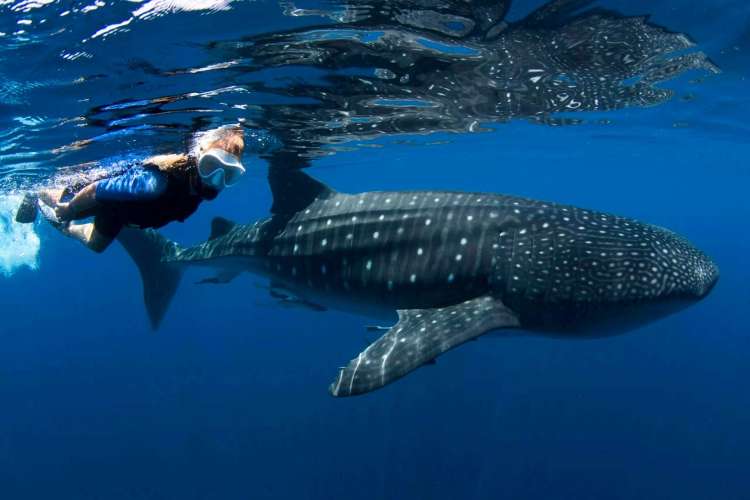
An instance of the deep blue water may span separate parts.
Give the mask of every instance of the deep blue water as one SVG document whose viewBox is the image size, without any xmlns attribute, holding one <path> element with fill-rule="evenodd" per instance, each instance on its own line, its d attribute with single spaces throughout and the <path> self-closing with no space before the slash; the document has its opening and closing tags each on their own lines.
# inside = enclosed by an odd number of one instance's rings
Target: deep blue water
<svg viewBox="0 0 750 500">
<path fill-rule="evenodd" d="M 377 145 L 315 159 L 310 172 L 340 191 L 440 189 L 510 193 L 625 215 L 673 229 L 710 255 L 722 269 L 719 284 L 705 300 L 676 315 L 621 336 L 581 341 L 528 337 L 487 337 L 460 347 L 396 383 L 360 398 L 334 399 L 325 390 L 339 368 L 373 340 L 364 327 L 371 319 L 335 312 L 282 308 L 270 298 L 261 278 L 245 275 L 224 286 L 194 286 L 207 272 L 189 271 L 158 333 L 148 327 L 137 270 L 118 244 L 97 256 L 40 222 L 34 227 L 41 241 L 35 268 L 11 268 L 15 253 L 27 248 L 4 239 L 7 274 L 0 277 L 0 496 L 5 499 L 431 499 L 750 499 L 750 351 L 749 234 L 747 90 L 750 8 L 742 1 L 662 1 L 599 3 L 627 14 L 647 13 L 672 31 L 687 33 L 723 72 L 715 76 L 692 71 L 662 86 L 676 91 L 675 98 L 654 107 L 594 112 L 581 125 L 552 127 L 519 120 L 489 125 L 494 132 L 385 136 L 370 142 Z M 150 74 L 132 61 L 148 61 L 164 70 L 216 63 L 205 43 L 331 21 L 320 18 L 290 18 L 271 2 L 227 4 L 227 10 L 168 11 L 153 17 L 134 17 L 127 31 L 81 44 L 80 39 L 127 18 L 143 4 L 125 2 L 58 17 L 67 7 L 56 2 L 24 13 L 20 2 L 0 6 L 0 122 L 6 131 L 0 151 L 0 181 L 3 197 L 45 182 L 67 165 L 180 145 L 198 119 L 199 128 L 230 122 L 275 98 L 243 92 L 210 97 L 173 117 L 133 118 L 133 129 L 97 122 L 93 108 L 122 101 L 211 90 L 235 83 L 234 76 L 200 72 L 177 81 Z M 263 160 L 250 153 L 244 158 L 250 174 L 183 224 L 170 224 L 162 233 L 186 245 L 206 239 L 211 219 L 219 215 L 246 222 L 266 216 L 271 203 Z M 80 150 L 52 153 L 54 148 L 124 129 Z M 542 2 L 517 2 L 510 13 L 515 20 Z M 20 27 L 41 38 L 36 42 L 11 33 Z M 79 51 L 91 54 L 69 61 L 60 55 Z M 74 85 L 70 81 L 99 74 L 107 76 Z M 16 23 L 36 15 L 31 26 Z"/>
</svg>

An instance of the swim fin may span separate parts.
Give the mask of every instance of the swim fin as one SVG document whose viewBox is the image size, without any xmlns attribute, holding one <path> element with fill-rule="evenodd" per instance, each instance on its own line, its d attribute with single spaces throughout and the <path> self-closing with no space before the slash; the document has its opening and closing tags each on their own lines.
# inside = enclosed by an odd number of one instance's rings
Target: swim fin
<svg viewBox="0 0 750 500">
<path fill-rule="evenodd" d="M 16 223 L 33 223 L 36 219 L 38 212 L 38 196 L 34 193 L 26 193 L 17 211 L 15 219 Z"/>
</svg>

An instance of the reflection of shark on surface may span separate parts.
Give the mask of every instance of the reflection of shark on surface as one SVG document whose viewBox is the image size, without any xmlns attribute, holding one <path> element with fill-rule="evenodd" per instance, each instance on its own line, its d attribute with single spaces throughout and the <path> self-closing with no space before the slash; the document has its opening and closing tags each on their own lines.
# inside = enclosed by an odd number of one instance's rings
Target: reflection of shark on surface
<svg viewBox="0 0 750 500">
<path fill-rule="evenodd" d="M 649 22 L 646 16 L 629 17 L 601 8 L 592 8 L 589 0 L 551 0 L 518 22 L 505 21 L 511 0 L 486 0 L 431 2 L 420 0 L 332 0 L 341 7 L 329 16 L 341 23 L 334 26 L 308 26 L 291 31 L 253 36 L 229 51 L 260 68 L 305 67 L 327 70 L 323 81 L 294 81 L 287 85 L 257 86 L 255 90 L 314 100 L 315 104 L 267 105 L 257 123 L 276 131 L 287 149 L 305 156 L 320 154 L 320 146 L 401 134 L 424 134 L 438 131 L 469 132 L 480 130 L 483 123 L 504 122 L 517 118 L 548 124 L 576 123 L 570 112 L 611 110 L 658 105 L 671 98 L 674 92 L 658 85 L 691 70 L 719 71 L 685 34 L 675 33 Z"/>
<path fill-rule="evenodd" d="M 285 13 L 292 16 L 328 16 L 333 22 L 212 43 L 206 47 L 214 69 L 221 68 L 221 87 L 250 91 L 242 104 L 248 109 L 245 118 L 256 127 L 272 130 L 284 146 L 267 156 L 301 157 L 301 162 L 364 141 L 400 135 L 424 135 L 437 132 L 467 133 L 484 130 L 483 125 L 520 119 L 548 125 L 576 123 L 585 118 L 584 112 L 607 112 L 624 108 L 656 106 L 670 99 L 675 91 L 662 84 L 692 70 L 714 74 L 718 69 L 686 34 L 676 33 L 650 22 L 646 16 L 629 17 L 610 10 L 592 7 L 590 0 L 551 0 L 518 21 L 505 20 L 511 0 L 331 0 L 324 3 L 328 10 L 305 11 L 284 0 Z M 195 92 L 114 103 L 92 109 L 87 116 L 90 124 L 117 129 L 151 115 L 174 115 L 174 102 L 194 100 Z M 191 75 L 202 68 L 182 68 L 152 72 L 167 78 Z"/>
<path fill-rule="evenodd" d="M 670 231 L 624 218 L 573 207 L 502 195 L 453 192 L 371 192 L 351 195 L 335 192 L 302 172 L 271 169 L 269 178 L 274 198 L 271 217 L 246 225 L 236 225 L 224 219 L 215 219 L 207 242 L 184 249 L 151 231 L 125 230 L 119 239 L 138 265 L 144 281 L 144 297 L 152 324 L 158 326 L 178 285 L 184 265 L 215 267 L 222 283 L 245 271 L 268 277 L 273 288 L 287 290 L 308 303 L 381 317 L 391 317 L 397 310 L 398 322 L 341 370 L 329 389 L 334 396 L 354 395 L 374 390 L 433 360 L 446 351 L 495 329 L 517 329 L 573 337 L 616 334 L 679 310 L 704 297 L 718 280 L 718 269 L 706 255 Z"/>
</svg>

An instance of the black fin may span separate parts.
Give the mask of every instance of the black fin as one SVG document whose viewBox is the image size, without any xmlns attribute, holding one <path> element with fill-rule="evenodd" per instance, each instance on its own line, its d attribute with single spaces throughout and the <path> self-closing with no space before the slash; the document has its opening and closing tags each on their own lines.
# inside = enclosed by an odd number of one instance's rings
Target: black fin
<svg viewBox="0 0 750 500">
<path fill-rule="evenodd" d="M 268 173 L 268 179 L 273 198 L 271 213 L 277 215 L 291 215 L 300 211 L 311 204 L 317 198 L 328 196 L 336 192 L 324 184 L 298 169 L 289 169 L 278 166 L 270 166 Z"/>
<path fill-rule="evenodd" d="M 144 301 L 152 328 L 157 330 L 177 289 L 182 276 L 181 268 L 174 264 L 163 262 L 164 257 L 173 256 L 178 250 L 178 246 L 165 238 L 155 231 L 124 228 L 119 234 L 117 238 L 136 264 L 140 272 L 142 280 Z"/>
<path fill-rule="evenodd" d="M 487 296 L 472 299 L 462 303 L 442 308 L 423 310 L 398 310 L 399 322 L 363 351 L 345 367 L 341 369 L 335 381 L 330 385 L 329 390 L 333 396 L 349 396 L 366 393 L 384 386 L 426 364 L 432 364 L 439 355 L 457 346 L 497 328 L 514 328 L 520 326 L 517 315 L 496 298 Z"/>
<path fill-rule="evenodd" d="M 233 229 L 236 225 L 236 223 L 228 219 L 221 217 L 215 217 L 211 223 L 211 227 L 209 239 L 210 240 L 223 236 Z"/>
<path fill-rule="evenodd" d="M 15 220 L 18 223 L 33 223 L 37 217 L 38 211 L 38 196 L 34 193 L 26 193 L 16 213 Z"/>
</svg>

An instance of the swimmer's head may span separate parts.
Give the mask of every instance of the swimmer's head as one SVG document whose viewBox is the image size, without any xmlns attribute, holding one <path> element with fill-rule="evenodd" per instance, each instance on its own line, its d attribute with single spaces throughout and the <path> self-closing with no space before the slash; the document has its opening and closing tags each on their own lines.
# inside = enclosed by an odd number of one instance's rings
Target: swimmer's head
<svg viewBox="0 0 750 500">
<path fill-rule="evenodd" d="M 200 157 L 204 153 L 211 149 L 216 148 L 221 149 L 236 156 L 237 158 L 241 158 L 244 151 L 244 132 L 241 126 L 235 124 L 218 127 L 207 131 L 197 133 L 194 140 L 193 152 L 196 157 Z"/>
<path fill-rule="evenodd" d="M 243 129 L 236 125 L 219 127 L 196 135 L 194 154 L 197 160 L 198 173 L 203 184 L 217 192 L 238 182 L 245 172 L 241 159 L 244 149 Z"/>
</svg>

